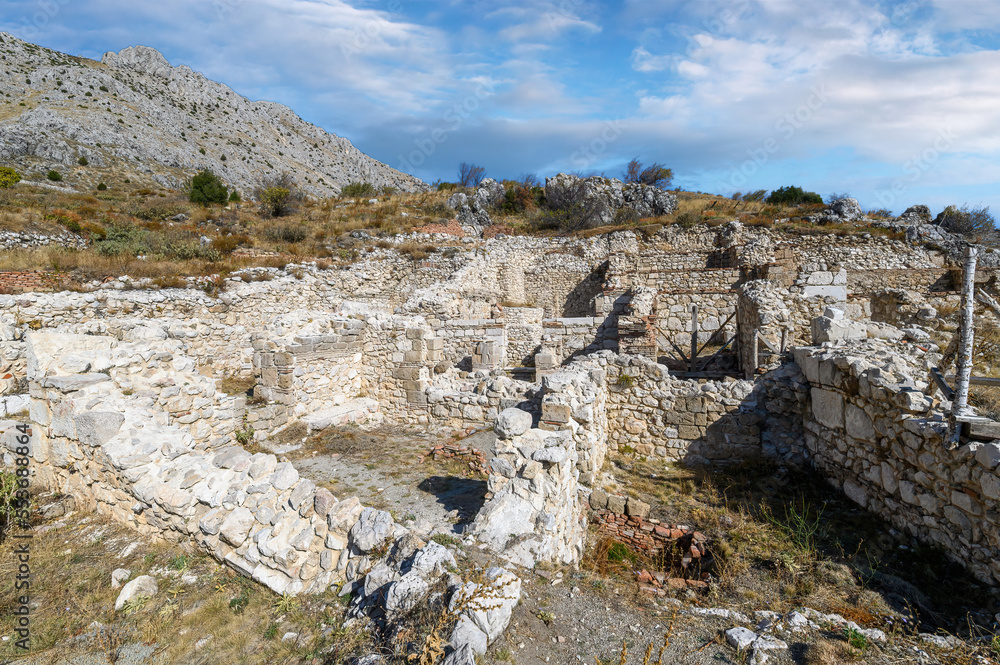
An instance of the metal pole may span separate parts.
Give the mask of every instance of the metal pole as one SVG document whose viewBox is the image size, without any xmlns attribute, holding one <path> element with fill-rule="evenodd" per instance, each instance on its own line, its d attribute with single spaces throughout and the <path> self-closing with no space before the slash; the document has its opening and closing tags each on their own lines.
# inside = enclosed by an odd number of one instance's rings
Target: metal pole
<svg viewBox="0 0 1000 665">
<path fill-rule="evenodd" d="M 958 441 L 961 429 L 958 419 L 973 414 L 968 405 L 968 396 L 972 365 L 974 334 L 975 278 L 978 251 L 970 244 L 966 250 L 965 262 L 963 269 L 963 281 L 961 303 L 958 354 L 956 366 L 956 383 L 951 415 L 953 428 L 952 437 L 953 443 Z"/>
</svg>

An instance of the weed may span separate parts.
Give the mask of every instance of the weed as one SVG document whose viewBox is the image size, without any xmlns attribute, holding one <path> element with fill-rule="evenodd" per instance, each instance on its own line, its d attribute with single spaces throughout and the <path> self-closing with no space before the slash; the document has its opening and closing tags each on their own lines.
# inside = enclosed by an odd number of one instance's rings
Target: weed
<svg viewBox="0 0 1000 665">
<path fill-rule="evenodd" d="M 434 542 L 444 546 L 456 545 L 456 546 L 461 544 L 461 540 L 448 534 L 438 533 L 433 535 L 431 539 Z"/>
<path fill-rule="evenodd" d="M 632 375 L 622 372 L 618 377 L 616 382 L 616 386 L 621 389 L 625 390 L 633 388 L 635 384 L 635 379 Z"/>
<path fill-rule="evenodd" d="M 131 616 L 136 614 L 143 609 L 150 599 L 148 596 L 140 595 L 131 599 L 124 604 L 121 611 L 124 616 Z"/>
<path fill-rule="evenodd" d="M 547 626 L 551 624 L 555 620 L 555 616 L 552 612 L 544 611 L 539 611 L 535 616 L 540 620 Z"/>
<path fill-rule="evenodd" d="M 867 636 L 855 628 L 846 625 L 843 630 L 843 635 L 848 644 L 853 648 L 861 652 L 868 650 L 869 642 Z"/>
<path fill-rule="evenodd" d="M 169 561 L 168 566 L 172 569 L 178 571 L 184 571 L 188 569 L 190 565 L 190 557 L 182 554 L 175 557 Z"/>
</svg>

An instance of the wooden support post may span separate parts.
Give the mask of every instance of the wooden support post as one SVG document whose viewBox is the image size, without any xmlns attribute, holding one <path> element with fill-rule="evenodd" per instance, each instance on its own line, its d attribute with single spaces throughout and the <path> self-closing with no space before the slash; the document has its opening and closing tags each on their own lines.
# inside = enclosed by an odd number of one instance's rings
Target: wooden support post
<svg viewBox="0 0 1000 665">
<path fill-rule="evenodd" d="M 961 302 L 958 353 L 956 365 L 956 382 L 952 404 L 951 419 L 952 430 L 951 439 L 953 444 L 958 445 L 961 429 L 960 418 L 973 415 L 968 405 L 969 384 L 971 375 L 974 337 L 975 276 L 978 251 L 974 246 L 970 245 L 966 248 L 965 263 L 963 269 L 963 282 Z"/>
<path fill-rule="evenodd" d="M 696 371 L 696 364 L 698 353 L 698 336 L 699 332 L 698 309 L 698 305 L 692 305 L 691 308 L 692 315 L 691 334 L 691 346 L 690 369 L 691 372 Z"/>
<path fill-rule="evenodd" d="M 750 362 L 751 366 L 745 368 L 746 380 L 752 380 L 759 365 L 759 357 L 758 342 L 759 334 L 755 330 L 751 337 L 751 358 Z"/>
<path fill-rule="evenodd" d="M 787 343 L 788 331 L 786 328 L 782 328 L 781 332 L 780 351 L 783 354 L 787 349 Z"/>
</svg>

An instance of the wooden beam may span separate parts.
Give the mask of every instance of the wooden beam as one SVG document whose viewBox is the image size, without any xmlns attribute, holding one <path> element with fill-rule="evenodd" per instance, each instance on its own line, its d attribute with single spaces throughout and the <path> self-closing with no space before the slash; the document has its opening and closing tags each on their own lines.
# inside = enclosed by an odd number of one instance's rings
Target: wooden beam
<svg viewBox="0 0 1000 665">
<path fill-rule="evenodd" d="M 776 355 L 780 354 L 777 348 L 762 335 L 759 330 L 756 333 L 759 339 L 764 343 L 766 347 Z"/>
<path fill-rule="evenodd" d="M 668 340 L 671 345 L 680 355 L 682 357 L 685 364 L 689 364 L 690 362 L 686 355 L 680 347 L 672 340 Z"/>
<path fill-rule="evenodd" d="M 952 401 L 955 393 L 937 367 L 933 367 L 930 371 L 935 382 L 947 400 Z"/>
<path fill-rule="evenodd" d="M 701 364 L 700 371 L 704 371 L 705 368 L 723 351 L 728 347 L 737 339 L 737 335 L 733 335 L 727 342 L 714 353 L 705 361 Z"/>
<path fill-rule="evenodd" d="M 702 346 L 697 355 L 700 355 L 711 342 L 716 338 L 719 333 L 724 332 L 725 326 L 735 317 L 736 313 L 735 310 L 721 325 L 717 331 L 711 335 L 707 341 Z"/>
<path fill-rule="evenodd" d="M 976 300 L 985 305 L 998 317 L 1000 317 L 1000 306 L 983 288 L 978 288 L 976 292 Z"/>
<path fill-rule="evenodd" d="M 698 306 L 694 303 L 691 307 L 692 316 L 691 331 L 691 353 L 689 370 L 693 373 L 696 369 L 696 365 L 697 357 L 699 353 L 698 346 L 699 323 L 698 316 Z"/>
<path fill-rule="evenodd" d="M 1000 387 L 1000 378 L 992 377 L 980 377 L 970 376 L 969 381 L 970 385 L 976 385 Z M 954 375 L 946 375 L 945 380 L 954 381 L 955 377 Z"/>
<path fill-rule="evenodd" d="M 952 417 L 955 418 L 970 414 L 968 403 L 969 381 L 971 375 L 974 338 L 975 276 L 978 251 L 973 245 L 967 245 L 963 270 L 963 281 L 960 316 L 958 357 L 956 363 L 955 393 L 952 405 Z M 956 444 L 959 434 L 956 430 L 953 434 L 953 440 Z"/>
</svg>

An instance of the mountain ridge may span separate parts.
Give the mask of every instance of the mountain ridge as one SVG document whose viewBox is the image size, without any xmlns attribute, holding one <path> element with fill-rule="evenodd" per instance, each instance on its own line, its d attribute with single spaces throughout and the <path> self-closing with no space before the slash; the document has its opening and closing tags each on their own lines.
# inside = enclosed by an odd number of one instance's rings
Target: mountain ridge
<svg viewBox="0 0 1000 665">
<path fill-rule="evenodd" d="M 305 192 L 320 197 L 336 195 L 349 182 L 365 182 L 414 192 L 427 185 L 362 153 L 348 140 L 301 119 L 290 107 L 271 101 L 251 101 L 225 84 L 211 80 L 184 64 L 174 66 L 155 48 L 140 45 L 105 53 L 100 62 L 51 50 L 0 32 L 0 65 L 6 74 L 0 82 L 0 157 L 26 173 L 42 176 L 50 169 L 60 170 L 65 184 L 78 189 L 94 188 L 100 181 L 111 185 L 117 179 L 144 180 L 161 187 L 179 190 L 193 173 L 209 168 L 246 197 L 261 181 L 285 171 L 291 173 Z"/>
</svg>

